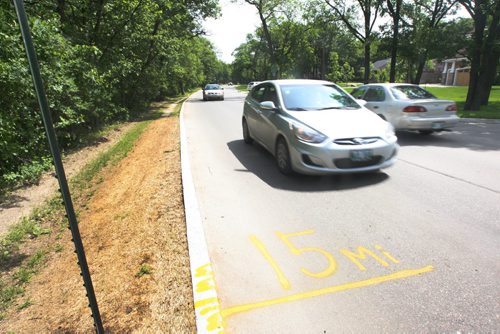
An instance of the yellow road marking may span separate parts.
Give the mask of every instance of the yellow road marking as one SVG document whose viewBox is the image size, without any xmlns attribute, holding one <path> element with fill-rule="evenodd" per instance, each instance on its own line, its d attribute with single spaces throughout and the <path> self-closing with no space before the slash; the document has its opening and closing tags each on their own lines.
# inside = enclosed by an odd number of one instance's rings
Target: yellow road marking
<svg viewBox="0 0 500 334">
<path fill-rule="evenodd" d="M 269 263 L 275 272 L 277 276 L 279 281 L 284 289 L 288 290 L 291 286 L 289 281 L 286 277 L 276 261 L 274 260 L 262 242 L 259 241 L 255 235 L 251 235 L 250 238 L 251 241 Z"/>
<path fill-rule="evenodd" d="M 427 266 L 422 268 L 416 269 L 399 271 L 388 275 L 376 277 L 370 279 L 349 283 L 339 285 L 311 291 L 273 299 L 263 301 L 255 303 L 240 305 L 231 307 L 221 310 L 221 314 L 224 319 L 235 314 L 244 312 L 259 308 L 305 299 L 352 289 L 364 287 L 394 280 L 406 278 L 430 272 L 434 269 L 433 266 Z"/>
</svg>

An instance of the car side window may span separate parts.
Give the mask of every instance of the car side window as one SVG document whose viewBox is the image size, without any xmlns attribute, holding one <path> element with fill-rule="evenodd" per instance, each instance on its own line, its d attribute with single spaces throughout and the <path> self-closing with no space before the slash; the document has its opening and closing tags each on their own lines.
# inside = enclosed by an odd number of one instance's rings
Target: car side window
<svg viewBox="0 0 500 334">
<path fill-rule="evenodd" d="M 355 88 L 351 93 L 352 96 L 357 99 L 362 99 L 364 92 L 365 94 L 366 88 L 362 87 L 364 88 L 359 87 L 361 88 Z"/>
<path fill-rule="evenodd" d="M 363 99 L 369 102 L 378 102 L 385 101 L 385 93 L 382 87 L 372 87 L 370 88 L 369 88 L 365 95 Z"/>
<path fill-rule="evenodd" d="M 262 102 L 264 97 L 266 86 L 264 85 L 262 86 L 258 86 L 253 89 L 251 95 L 252 93 L 252 98 L 256 100 L 258 102 Z"/>
<path fill-rule="evenodd" d="M 276 105 L 274 106 L 278 106 L 278 99 L 276 90 L 274 86 L 270 85 L 266 87 L 266 89 L 265 94 L 262 101 L 271 101 Z"/>
</svg>

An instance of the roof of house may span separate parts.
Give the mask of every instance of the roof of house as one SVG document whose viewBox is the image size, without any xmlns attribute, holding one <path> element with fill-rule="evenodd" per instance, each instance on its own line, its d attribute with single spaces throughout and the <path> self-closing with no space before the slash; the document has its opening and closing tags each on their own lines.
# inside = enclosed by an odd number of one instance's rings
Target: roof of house
<svg viewBox="0 0 500 334">
<path fill-rule="evenodd" d="M 374 69 L 376 70 L 384 68 L 389 64 L 391 59 L 389 58 L 381 60 L 379 60 L 374 62 L 373 65 Z"/>
</svg>

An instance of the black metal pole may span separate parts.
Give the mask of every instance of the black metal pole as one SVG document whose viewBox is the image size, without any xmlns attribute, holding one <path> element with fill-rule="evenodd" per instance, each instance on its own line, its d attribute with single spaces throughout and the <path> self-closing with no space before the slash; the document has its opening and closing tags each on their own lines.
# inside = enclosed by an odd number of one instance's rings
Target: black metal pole
<svg viewBox="0 0 500 334">
<path fill-rule="evenodd" d="M 47 137 L 52 155 L 55 168 L 68 219 L 73 241 L 75 245 L 75 250 L 86 290 L 89 303 L 94 321 L 95 330 L 99 334 L 104 332 L 99 310 L 85 254 L 71 197 L 62 162 L 61 156 L 54 129 L 40 72 L 36 54 L 31 37 L 28 21 L 22 0 L 13 0 L 21 30 L 24 43 L 38 100 Z"/>
</svg>

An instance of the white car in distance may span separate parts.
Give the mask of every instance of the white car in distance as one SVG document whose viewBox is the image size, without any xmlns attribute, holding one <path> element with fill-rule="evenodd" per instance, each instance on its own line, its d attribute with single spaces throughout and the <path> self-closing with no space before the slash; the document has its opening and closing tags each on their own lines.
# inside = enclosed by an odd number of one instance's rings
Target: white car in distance
<svg viewBox="0 0 500 334">
<path fill-rule="evenodd" d="M 368 84 L 355 88 L 350 94 L 357 99 L 361 99 L 367 102 L 364 106 L 392 124 L 396 130 L 416 130 L 423 134 L 430 134 L 434 132 L 450 130 L 459 122 L 459 118 L 456 114 L 457 108 L 455 101 L 439 99 L 421 87 L 416 85 L 401 83 L 383 83 L 379 84 Z"/>
</svg>

